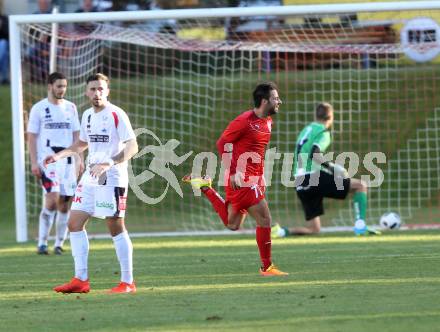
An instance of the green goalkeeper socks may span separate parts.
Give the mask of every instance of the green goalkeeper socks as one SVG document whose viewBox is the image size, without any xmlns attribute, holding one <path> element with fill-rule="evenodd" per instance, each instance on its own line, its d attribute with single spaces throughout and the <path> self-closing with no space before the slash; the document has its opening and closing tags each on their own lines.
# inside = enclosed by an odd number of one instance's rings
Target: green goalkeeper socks
<svg viewBox="0 0 440 332">
<path fill-rule="evenodd" d="M 364 192 L 356 192 L 354 195 L 353 200 L 355 215 L 355 220 L 357 220 L 361 219 L 365 221 L 367 204 L 367 194 Z"/>
</svg>

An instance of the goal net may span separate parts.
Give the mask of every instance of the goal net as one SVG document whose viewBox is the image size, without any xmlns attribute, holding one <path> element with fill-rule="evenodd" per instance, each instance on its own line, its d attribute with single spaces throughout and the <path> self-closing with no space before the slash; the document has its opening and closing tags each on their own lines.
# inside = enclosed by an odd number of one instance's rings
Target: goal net
<svg viewBox="0 0 440 332">
<path fill-rule="evenodd" d="M 258 9 L 236 8 L 232 10 L 179 11 L 163 12 L 160 20 L 154 18 L 154 13 L 146 12 L 144 19 L 128 20 L 133 13 L 120 13 L 120 21 L 107 22 L 106 14 L 99 13 L 87 22 L 80 22 L 81 15 L 57 15 L 67 19 L 57 27 L 56 70 L 65 73 L 69 79 L 67 98 L 77 104 L 80 113 L 90 106 L 84 95 L 86 77 L 101 71 L 110 77 L 110 101 L 126 111 L 139 135 L 138 140 L 141 153 L 132 161 L 127 221 L 130 231 L 146 232 L 222 230 L 223 226 L 206 199 L 195 196 L 192 190 L 179 181 L 204 160 L 203 170 L 214 177 L 214 185 L 223 196 L 224 191 L 219 182 L 220 163 L 210 152 L 216 153 L 215 143 L 228 123 L 240 113 L 252 107 L 252 91 L 258 82 L 271 80 L 277 83 L 283 104 L 275 118 L 268 154 L 266 158 L 267 196 L 273 220 L 287 226 L 304 224 L 304 216 L 295 192 L 291 170 L 296 136 L 305 125 L 313 120 L 315 104 L 327 100 L 336 109 L 331 150 L 335 157 L 344 152 L 356 152 L 360 164 L 355 177 L 370 175 L 368 224 L 377 224 L 380 214 L 391 211 L 398 212 L 406 224 L 437 222 L 440 215 L 440 101 L 438 90 L 440 85 L 439 46 L 440 30 L 440 8 L 433 2 L 405 3 L 311 6 Z M 34 23 L 28 15 L 18 24 L 19 32 L 21 76 L 15 80 L 23 92 L 22 109 L 24 120 L 32 104 L 46 96 L 46 81 L 49 71 L 50 44 L 54 39 L 50 18 L 44 23 Z M 26 150 L 25 194 L 23 198 L 30 237 L 35 237 L 42 196 L 41 188 L 31 174 Z M 326 200 L 323 226 L 352 226 L 354 217 L 350 201 Z M 379 151 L 387 160 L 371 159 L 384 175 L 373 174 L 366 161 L 366 154 Z M 105 232 L 105 224 L 98 221 L 89 224 L 90 232 Z M 254 228 L 254 221 L 248 219 L 244 228 Z"/>
</svg>

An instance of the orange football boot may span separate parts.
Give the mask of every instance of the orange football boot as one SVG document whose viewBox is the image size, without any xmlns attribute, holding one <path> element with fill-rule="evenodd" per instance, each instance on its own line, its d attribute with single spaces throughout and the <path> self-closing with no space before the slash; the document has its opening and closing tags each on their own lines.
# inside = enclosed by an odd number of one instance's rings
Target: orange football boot
<svg viewBox="0 0 440 332">
<path fill-rule="evenodd" d="M 134 280 L 133 283 L 129 284 L 121 281 L 117 286 L 111 289 L 110 289 L 109 293 L 134 293 L 136 292 L 136 288 Z"/>
<path fill-rule="evenodd" d="M 280 270 L 273 264 L 272 264 L 265 270 L 264 271 L 261 267 L 260 270 L 260 275 L 265 276 L 285 276 L 289 275 L 289 274 Z"/>
<path fill-rule="evenodd" d="M 64 293 L 88 293 L 90 290 L 90 284 L 88 279 L 84 281 L 74 277 L 75 278 L 72 278 L 70 282 L 65 284 L 60 285 L 53 288 L 54 291 Z"/>
</svg>

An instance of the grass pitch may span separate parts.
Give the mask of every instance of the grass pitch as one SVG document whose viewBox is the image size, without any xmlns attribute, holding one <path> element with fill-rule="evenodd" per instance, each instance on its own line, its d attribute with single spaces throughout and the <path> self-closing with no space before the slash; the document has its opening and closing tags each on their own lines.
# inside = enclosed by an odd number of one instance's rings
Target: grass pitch
<svg viewBox="0 0 440 332">
<path fill-rule="evenodd" d="M 92 291 L 88 294 L 61 295 L 50 290 L 54 285 L 67 281 L 72 275 L 73 263 L 70 252 L 62 256 L 36 256 L 34 244 L 20 245 L 9 242 L 0 244 L 0 330 L 9 331 L 225 331 L 392 331 L 436 331 L 440 325 L 440 240 L 438 232 L 391 232 L 380 237 L 355 238 L 351 234 L 325 235 L 305 238 L 297 237 L 274 240 L 273 254 L 275 262 L 291 275 L 284 278 L 265 278 L 258 275 L 258 255 L 254 236 L 163 238 L 134 239 L 134 262 L 138 293 L 133 295 L 110 295 L 105 292 L 119 281 L 119 268 L 111 240 L 92 240 L 89 262 Z"/>
</svg>

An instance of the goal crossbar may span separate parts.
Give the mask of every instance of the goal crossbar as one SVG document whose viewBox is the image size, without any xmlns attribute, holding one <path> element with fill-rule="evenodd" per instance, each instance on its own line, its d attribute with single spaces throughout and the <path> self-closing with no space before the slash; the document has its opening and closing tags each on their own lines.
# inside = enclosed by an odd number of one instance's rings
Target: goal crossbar
<svg viewBox="0 0 440 332">
<path fill-rule="evenodd" d="M 306 5 L 278 6 L 256 7 L 230 8 L 200 9 L 188 9 L 149 11 L 118 12 L 84 13 L 43 14 L 39 15 L 13 15 L 9 17 L 14 24 L 35 23 L 54 23 L 89 22 L 93 21 L 100 22 L 125 21 L 159 20 L 170 19 L 209 18 L 232 17 L 248 17 L 265 15 L 282 16 L 289 16 L 313 14 L 325 14 L 369 12 L 390 11 L 404 11 L 421 10 L 440 9 L 440 1 L 404 1 L 402 2 L 353 3 L 344 4 Z"/>
</svg>

